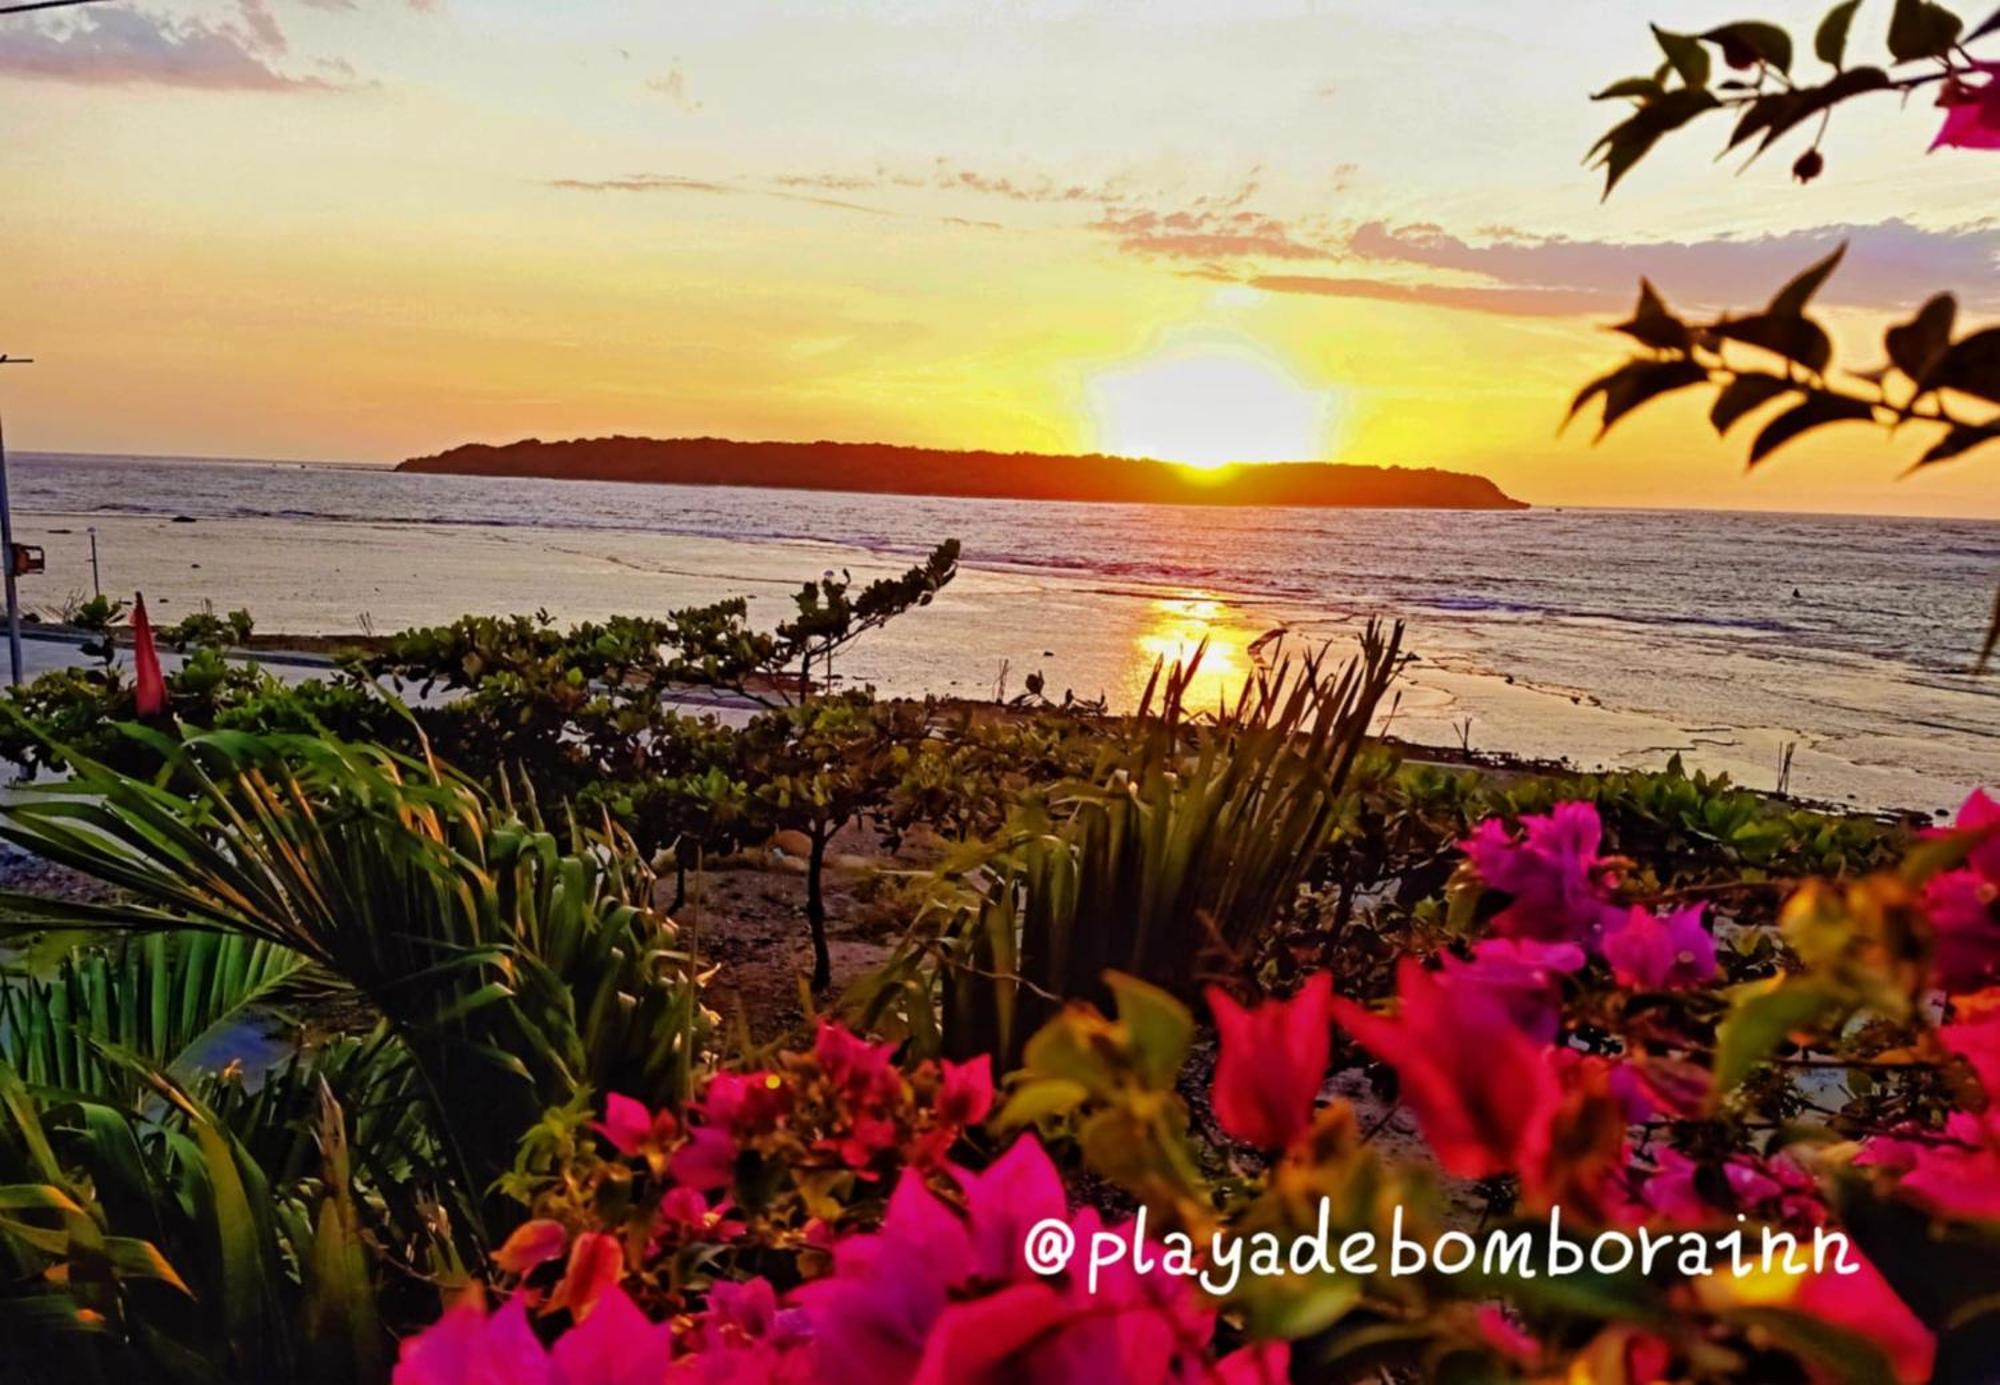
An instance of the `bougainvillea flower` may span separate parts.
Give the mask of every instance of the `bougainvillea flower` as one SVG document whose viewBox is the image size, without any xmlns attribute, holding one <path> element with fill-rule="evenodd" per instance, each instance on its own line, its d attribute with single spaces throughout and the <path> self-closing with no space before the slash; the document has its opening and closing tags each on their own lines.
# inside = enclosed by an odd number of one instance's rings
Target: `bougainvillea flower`
<svg viewBox="0 0 2000 1385">
<path fill-rule="evenodd" d="M 1452 985 L 1480 989 L 1500 1005 L 1521 1029 L 1539 1042 L 1552 1041 L 1560 1022 L 1560 977 L 1582 968 L 1586 959 L 1583 950 L 1573 943 L 1547 943 L 1526 939 L 1498 938 L 1475 943 L 1470 962 L 1446 952 L 1440 962 Z"/>
<path fill-rule="evenodd" d="M 1619 923 L 1605 930 L 1600 948 L 1620 985 L 1650 990 L 1682 989 L 1703 984 L 1715 978 L 1717 967 L 1715 943 L 1703 922 L 1703 907 L 1697 904 L 1675 909 L 1663 917 L 1635 904 Z"/>
<path fill-rule="evenodd" d="M 1917 1131 L 1906 1137 L 1891 1135 L 1871 1138 L 1854 1162 L 1900 1173 L 1899 1190 L 1938 1216 L 2000 1221 L 2000 1130 L 1991 1112 L 1983 1116 L 1956 1111 L 1948 1117 L 1942 1132 Z"/>
<path fill-rule="evenodd" d="M 692 1131 L 687 1142 L 676 1151 L 669 1164 L 669 1176 L 676 1182 L 706 1192 L 728 1187 L 734 1179 L 738 1151 L 736 1141 L 726 1130 L 713 1126 L 703 1126 Z"/>
<path fill-rule="evenodd" d="M 703 1191 L 683 1185 L 671 1188 L 663 1195 L 658 1207 L 658 1234 L 663 1238 L 669 1236 L 677 1243 L 697 1241 L 726 1242 L 733 1240 L 745 1230 L 745 1223 L 729 1216 L 734 1204 L 726 1199 L 712 1207 Z"/>
<path fill-rule="evenodd" d="M 1210 1378 L 1214 1385 L 1286 1385 L 1290 1378 L 1290 1344 L 1284 1340 L 1244 1346 L 1218 1362 Z"/>
<path fill-rule="evenodd" d="M 1952 147 L 1989 150 L 2000 149 L 2000 62 L 1975 62 L 1970 69 L 1985 75 L 1985 81 L 1975 87 L 1955 78 L 1945 83 L 1937 103 L 1946 110 L 1946 117 L 1930 148 Z"/>
<path fill-rule="evenodd" d="M 823 1385 L 992 1385 L 1016 1379 L 1098 1385 L 1108 1381 L 1190 1378 L 1187 1344 L 1207 1342 L 1213 1319 L 1198 1308 L 1185 1280 L 1158 1271 L 1141 1276 L 1125 1261 L 1107 1270 L 1091 1294 L 1076 1275 L 1042 1278 L 1028 1272 L 1022 1253 L 1026 1230 L 1042 1218 L 1068 1215 L 1059 1177 L 1035 1138 L 1026 1135 L 984 1174 L 965 1174 L 966 1213 L 959 1215 L 912 1175 L 899 1180 L 878 1232 L 844 1238 L 835 1245 L 833 1273 L 797 1291 L 812 1337 L 815 1378 Z M 1102 1223 L 1087 1209 L 1069 1222 L 1077 1246 L 1087 1245 Z"/>
<path fill-rule="evenodd" d="M 549 1357 L 528 1322 L 525 1303 L 518 1295 L 489 1316 L 477 1291 L 454 1304 L 435 1324 L 403 1340 L 392 1376 L 392 1385 L 544 1385 L 551 1383 Z"/>
<path fill-rule="evenodd" d="M 1755 1257 L 1750 1259 L 1751 1273 L 1740 1275 L 1724 1272 L 1698 1277 L 1693 1281 L 1698 1296 L 1712 1308 L 1777 1308 L 1810 1315 L 1839 1330 L 1863 1336 L 1881 1351 L 1899 1385 L 1921 1385 L 1931 1379 L 1937 1340 L 1865 1257 L 1849 1245 L 1841 1253 L 1852 1273 L 1839 1273 L 1831 1256 L 1820 1269 L 1788 1274 L 1781 1258 L 1766 1271 Z"/>
<path fill-rule="evenodd" d="M 168 698 L 151 623 L 142 594 L 136 597 L 130 621 L 133 639 L 133 658 L 135 681 L 135 714 L 141 718 L 164 716 L 168 708 Z"/>
<path fill-rule="evenodd" d="M 975 1125 L 986 1118 L 994 1097 L 990 1055 L 982 1054 L 969 1062 L 961 1064 L 947 1059 L 940 1062 L 941 1081 L 932 1111 L 938 1120 L 959 1127 Z"/>
<path fill-rule="evenodd" d="M 1597 856 L 1603 828 L 1595 805 L 1583 802 L 1558 803 L 1548 815 L 1526 815 L 1519 820 L 1523 836 L 1515 839 L 1498 819 L 1486 819 L 1460 845 L 1484 885 L 1513 897 L 1491 922 L 1500 935 L 1552 941 L 1590 939 L 1619 913 L 1606 900 L 1602 880 L 1608 865 Z"/>
<path fill-rule="evenodd" d="M 606 1096 L 605 1119 L 590 1126 L 622 1155 L 631 1157 L 645 1150 L 662 1148 L 678 1134 L 678 1123 L 670 1111 L 651 1112 L 642 1103 L 621 1094 L 613 1093 Z"/>
<path fill-rule="evenodd" d="M 605 1292 L 588 1318 L 559 1337 L 550 1349 L 551 1385 L 658 1385 L 666 1376 L 674 1344 L 670 1326 L 651 1322 L 623 1290 L 614 1285 Z"/>
<path fill-rule="evenodd" d="M 826 1078 L 849 1103 L 862 1108 L 893 1100 L 900 1090 L 903 1079 L 895 1064 L 891 1045 L 866 1040 L 837 1023 L 821 1019 L 816 1033 L 815 1055 Z"/>
<path fill-rule="evenodd" d="M 1674 1221 L 1690 1225 L 1727 1220 L 1736 1213 L 1769 1213 L 1770 1219 L 1790 1224 L 1819 1224 L 1825 1220 L 1825 1209 L 1817 1198 L 1813 1181 L 1806 1171 L 1783 1156 L 1765 1159 L 1750 1155 L 1732 1155 L 1722 1161 L 1719 1180 L 1703 1176 L 1703 1165 L 1669 1147 L 1652 1152 L 1656 1171 L 1644 1183 L 1639 1194 L 1646 1206 Z"/>
<path fill-rule="evenodd" d="M 1220 988 L 1210 987 L 1206 996 L 1218 1031 L 1219 1053 L 1213 1081 L 1213 1107 L 1218 1122 L 1229 1135 L 1262 1149 L 1283 1149 L 1309 1126 L 1316 1098 L 1324 1082 L 1330 1048 L 1331 978 L 1322 972 L 1310 978 L 1292 998 L 1282 1001 L 1268 1000 L 1247 1011 Z"/>
<path fill-rule="evenodd" d="M 568 1236 L 566 1229 L 561 1223 L 547 1219 L 533 1219 L 516 1228 L 493 1256 L 494 1263 L 505 1272 L 518 1276 L 526 1274 L 538 1266 L 561 1255 L 567 1246 Z"/>
<path fill-rule="evenodd" d="M 1345 999 L 1333 1000 L 1335 1018 L 1356 1040 L 1399 1072 L 1402 1099 L 1415 1113 L 1426 1136 L 1446 1171 L 1465 1177 L 1482 1177 L 1536 1163 L 1563 1097 L 1559 1079 L 1544 1050 L 1512 1022 L 1505 1010 L 1479 989 L 1454 986 L 1448 979 L 1430 974 L 1415 959 L 1405 958 L 1398 967 L 1399 1014 L 1393 1018 L 1381 1017 Z"/>
<path fill-rule="evenodd" d="M 1977 989 L 2000 979 L 2000 886 L 1972 868 L 1939 873 L 1925 884 L 1924 901 L 1935 935 L 1934 967 L 1937 984 L 1951 995 Z"/>
<path fill-rule="evenodd" d="M 717 1073 L 710 1080 L 701 1098 L 700 1109 L 707 1125 L 722 1129 L 739 1138 L 750 1138 L 769 1133 L 790 1108 L 792 1099 L 791 1089 L 779 1075 L 764 1070 L 747 1073 Z"/>
<path fill-rule="evenodd" d="M 1032 1277 L 1023 1260 L 1028 1229 L 1044 1220 L 1065 1218 L 1068 1212 L 1067 1197 L 1059 1172 L 1037 1138 L 1017 1139 L 1001 1157 L 979 1173 L 958 1172 L 957 1177 L 966 1199 L 971 1270 L 977 1277 L 997 1281 Z"/>
</svg>

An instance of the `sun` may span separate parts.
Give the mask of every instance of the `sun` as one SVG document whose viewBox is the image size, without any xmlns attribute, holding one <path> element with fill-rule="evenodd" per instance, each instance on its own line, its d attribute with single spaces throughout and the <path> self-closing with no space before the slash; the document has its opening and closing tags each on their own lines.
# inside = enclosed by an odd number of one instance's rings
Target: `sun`
<svg viewBox="0 0 2000 1385">
<path fill-rule="evenodd" d="M 1200 333 L 1162 344 L 1144 357 L 1100 370 L 1087 379 L 1085 391 L 1095 449 L 1111 454 L 1167 460 L 1212 469 L 1234 462 L 1312 461 L 1323 458 L 1332 419 L 1335 391 L 1303 382 L 1284 361 L 1252 339 L 1233 333 Z"/>
</svg>

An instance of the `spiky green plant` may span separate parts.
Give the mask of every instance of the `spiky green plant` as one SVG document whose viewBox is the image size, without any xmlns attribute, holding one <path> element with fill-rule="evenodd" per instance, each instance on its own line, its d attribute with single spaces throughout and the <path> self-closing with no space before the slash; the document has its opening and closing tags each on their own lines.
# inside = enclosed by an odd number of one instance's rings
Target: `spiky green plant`
<svg viewBox="0 0 2000 1385">
<path fill-rule="evenodd" d="M 943 924 L 927 924 L 856 999 L 875 1013 L 903 1004 L 919 1032 L 934 1021 L 947 1051 L 992 1051 L 1008 1057 L 1064 999 L 1097 996 L 1102 973 L 1113 968 L 1185 994 L 1194 987 L 1206 958 L 1226 965 L 1293 902 L 1303 875 L 1336 828 L 1345 785 L 1379 706 L 1400 667 L 1401 628 L 1369 623 L 1356 656 L 1335 668 L 1324 651 L 1258 670 L 1235 700 L 1212 715 L 1194 716 L 1186 704 L 1200 659 L 1156 670 L 1135 717 L 1091 778 L 1061 786 L 1022 808 L 998 843 L 950 866 Z"/>
</svg>

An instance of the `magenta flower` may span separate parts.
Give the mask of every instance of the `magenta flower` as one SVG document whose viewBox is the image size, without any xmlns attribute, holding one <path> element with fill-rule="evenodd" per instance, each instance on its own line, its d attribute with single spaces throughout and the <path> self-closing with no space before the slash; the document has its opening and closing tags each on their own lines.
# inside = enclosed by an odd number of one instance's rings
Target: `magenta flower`
<svg viewBox="0 0 2000 1385">
<path fill-rule="evenodd" d="M 402 1341 L 392 1385 L 657 1385 L 668 1378 L 673 1344 L 670 1327 L 648 1321 L 621 1288 L 610 1288 L 589 1318 L 557 1339 L 553 1349 L 545 1349 L 528 1321 L 525 1300 L 517 1294 L 490 1316 L 477 1296 L 463 1299 L 430 1327 Z"/>
<path fill-rule="evenodd" d="M 933 1107 L 934 1114 L 940 1121 L 960 1127 L 975 1125 L 986 1117 L 994 1097 L 990 1055 L 982 1054 L 964 1065 L 943 1059 L 940 1066 L 941 1082 Z"/>
<path fill-rule="evenodd" d="M 1681 989 L 1700 985 L 1714 978 L 1717 970 L 1715 943 L 1703 923 L 1703 906 L 1696 904 L 1677 909 L 1662 917 L 1636 904 L 1623 919 L 1603 934 L 1600 948 L 1620 985 L 1651 990 Z"/>
<path fill-rule="evenodd" d="M 1026 1231 L 1039 1220 L 1068 1215 L 1060 1179 L 1036 1139 L 1026 1135 L 983 1174 L 960 1173 L 967 1211 L 957 1214 L 911 1174 L 898 1181 L 879 1231 L 843 1239 L 834 1247 L 834 1272 L 797 1291 L 814 1341 L 812 1359 L 818 1385 L 989 1385 L 1022 1379 L 1074 1385 L 1198 1378 L 1199 1356 L 1189 1358 L 1185 1344 L 1207 1342 L 1213 1320 L 1196 1307 L 1184 1280 L 1157 1272 L 1142 1276 L 1123 1263 L 1102 1276 L 1093 1295 L 1072 1277 L 1030 1275 L 1022 1259 Z M 1078 1245 L 1086 1245 L 1101 1223 L 1088 1209 L 1070 1222 Z"/>
<path fill-rule="evenodd" d="M 1936 875 L 1925 886 L 1925 903 L 1936 934 L 1935 965 L 1938 984 L 1950 994 L 1961 994 L 1991 983 L 2000 975 L 2000 805 L 1983 790 L 1975 790 L 1962 805 L 1952 826 L 1925 835 L 1978 834 L 1963 867 Z"/>
<path fill-rule="evenodd" d="M 1585 802 L 1558 802 L 1550 814 L 1521 817 L 1522 836 L 1516 840 L 1498 819 L 1486 819 L 1460 845 L 1484 885 L 1513 897 L 1493 919 L 1493 928 L 1500 935 L 1550 941 L 1590 940 L 1618 911 L 1606 901 L 1602 878 L 1610 866 L 1597 855 L 1603 828 L 1595 805 Z"/>
<path fill-rule="evenodd" d="M 641 1102 L 613 1092 L 606 1097 L 605 1120 L 591 1125 L 619 1154 L 630 1157 L 649 1147 L 669 1141 L 678 1133 L 678 1124 L 670 1112 L 663 1110 L 656 1114 L 649 1111 Z"/>
<path fill-rule="evenodd" d="M 504 1382 L 508 1385 L 547 1385 L 551 1378 L 548 1356 L 528 1321 L 524 1301 L 517 1295 L 490 1316 L 476 1293 L 451 1306 L 435 1324 L 402 1341 L 391 1385 L 486 1385 L 490 1382 Z"/>
<path fill-rule="evenodd" d="M 838 1023 L 820 1020 L 815 1041 L 815 1054 L 827 1079 L 851 1104 L 864 1109 L 895 1099 L 901 1089 L 902 1077 L 895 1065 L 891 1045 L 866 1041 Z"/>
<path fill-rule="evenodd" d="M 1538 1164 L 1551 1122 L 1564 1100 L 1560 1079 L 1544 1048 L 1516 1026 L 1505 1009 L 1486 992 L 1428 972 L 1415 959 L 1405 958 L 1398 968 L 1399 1015 L 1381 1017 L 1343 998 L 1332 1001 L 1335 1018 L 1356 1040 L 1399 1072 L 1402 1100 L 1415 1112 L 1425 1135 L 1446 1171 L 1465 1177 L 1481 1177 Z"/>
<path fill-rule="evenodd" d="M 1542 943 L 1529 939 L 1488 939 L 1473 945 L 1473 958 L 1468 963 L 1447 952 L 1440 959 L 1444 973 L 1454 987 L 1464 987 L 1485 994 L 1506 1011 L 1515 1024 L 1540 1043 L 1552 1041 L 1560 1022 L 1560 977 L 1580 969 L 1587 960 L 1581 948 L 1572 943 Z"/>
<path fill-rule="evenodd" d="M 1952 147 L 1989 150 L 2000 149 L 2000 62 L 1976 62 L 1971 65 L 1972 70 L 1984 75 L 1984 81 L 1972 86 L 1956 77 L 1946 83 L 1939 96 L 1938 105 L 1946 110 L 1945 120 L 1930 148 Z"/>
<path fill-rule="evenodd" d="M 1209 987 L 1206 997 L 1218 1031 L 1219 1053 L 1213 1081 L 1213 1106 L 1218 1123 L 1229 1135 L 1263 1149 L 1285 1149 L 1310 1125 L 1314 1104 L 1324 1080 L 1330 1050 L 1331 978 L 1324 973 L 1313 975 L 1289 1001 L 1265 1001 L 1248 1011 L 1219 988 Z"/>
</svg>

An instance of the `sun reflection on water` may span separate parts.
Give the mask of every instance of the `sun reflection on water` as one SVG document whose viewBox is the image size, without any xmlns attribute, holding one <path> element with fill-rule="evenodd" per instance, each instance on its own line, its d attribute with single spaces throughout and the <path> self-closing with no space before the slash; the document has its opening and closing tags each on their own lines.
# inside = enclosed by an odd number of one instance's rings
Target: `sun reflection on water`
<svg viewBox="0 0 2000 1385">
<path fill-rule="evenodd" d="M 1220 701 L 1234 698 L 1253 669 L 1249 646 L 1255 634 L 1244 624 L 1240 614 L 1226 602 L 1205 592 L 1191 591 L 1178 596 L 1156 599 L 1151 605 L 1148 623 L 1134 641 L 1141 658 L 1137 676 L 1142 687 L 1156 660 L 1171 664 L 1189 661 L 1201 650 L 1201 661 L 1187 698 L 1190 709 L 1212 711 Z"/>
</svg>

